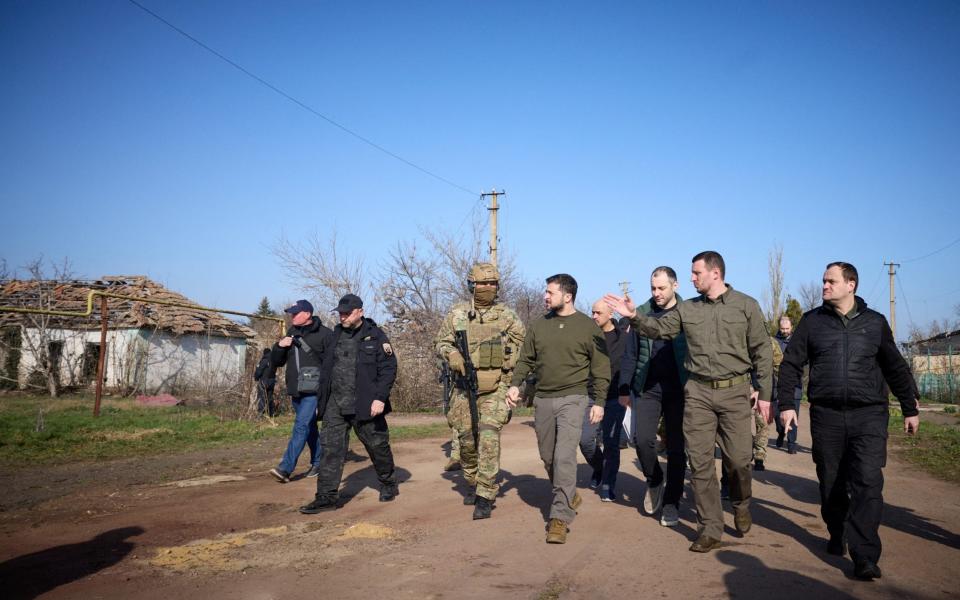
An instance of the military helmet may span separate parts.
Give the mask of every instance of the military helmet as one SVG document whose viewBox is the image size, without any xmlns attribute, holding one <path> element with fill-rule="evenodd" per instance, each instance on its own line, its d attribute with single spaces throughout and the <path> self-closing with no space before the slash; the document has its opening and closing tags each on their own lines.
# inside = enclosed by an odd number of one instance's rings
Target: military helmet
<svg viewBox="0 0 960 600">
<path fill-rule="evenodd" d="M 499 282 L 500 277 L 497 267 L 491 263 L 484 262 L 482 263 L 476 263 L 471 269 L 468 276 L 468 282 L 472 283 L 481 282 Z"/>
</svg>

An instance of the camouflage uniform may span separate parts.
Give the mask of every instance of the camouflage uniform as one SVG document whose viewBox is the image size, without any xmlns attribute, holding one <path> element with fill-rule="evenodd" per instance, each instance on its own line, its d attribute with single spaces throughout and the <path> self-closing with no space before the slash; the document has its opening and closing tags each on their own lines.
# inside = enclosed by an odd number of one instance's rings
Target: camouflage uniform
<svg viewBox="0 0 960 600">
<path fill-rule="evenodd" d="M 758 411 L 754 410 L 754 416 L 756 432 L 754 436 L 753 445 L 753 457 L 754 461 L 766 461 L 768 438 L 768 424 Z M 774 374 L 776 374 L 783 359 L 783 354 L 778 344 L 774 338 L 771 338 L 773 357 Z"/>
<path fill-rule="evenodd" d="M 499 490 L 497 482 L 500 454 L 500 432 L 511 416 L 505 397 L 524 336 L 524 327 L 515 312 L 506 306 L 496 302 L 488 308 L 475 307 L 474 301 L 457 303 L 446 316 L 436 337 L 436 352 L 441 359 L 446 360 L 451 352 L 456 351 L 454 331 L 466 329 L 471 359 L 477 372 L 480 393 L 477 400 L 479 419 L 478 428 L 479 452 L 475 446 L 472 431 L 468 396 L 465 391 L 455 386 L 452 391 L 449 411 L 447 415 L 449 424 L 459 434 L 460 460 L 464 475 L 470 485 L 476 486 L 476 495 L 491 501 L 495 499 Z M 472 268 L 470 279 L 474 281 L 497 281 L 499 278 L 493 265 L 482 263 Z"/>
</svg>

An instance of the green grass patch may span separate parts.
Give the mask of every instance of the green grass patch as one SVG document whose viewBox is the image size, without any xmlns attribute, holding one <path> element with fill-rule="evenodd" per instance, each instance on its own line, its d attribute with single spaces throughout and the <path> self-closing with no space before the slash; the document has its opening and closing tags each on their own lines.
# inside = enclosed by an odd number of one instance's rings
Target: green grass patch
<svg viewBox="0 0 960 600">
<path fill-rule="evenodd" d="M 81 396 L 62 399 L 34 397 L 14 397 L 0 398 L 0 464 L 8 466 L 46 464 L 130 457 L 182 452 L 276 438 L 283 439 L 289 436 L 294 416 L 289 412 L 273 420 L 243 420 L 229 417 L 229 411 L 215 407 L 141 407 L 128 399 L 103 401 L 100 418 L 92 417 L 93 398 Z M 444 423 L 391 427 L 391 439 L 409 439 L 444 435 L 449 430 Z"/>
<path fill-rule="evenodd" d="M 890 435 L 895 451 L 910 462 L 917 465 L 927 472 L 939 478 L 960 484 L 960 427 L 943 425 L 924 420 L 922 413 L 919 432 L 911 437 L 903 432 L 903 418 L 899 411 L 892 410 L 889 427 Z"/>
</svg>

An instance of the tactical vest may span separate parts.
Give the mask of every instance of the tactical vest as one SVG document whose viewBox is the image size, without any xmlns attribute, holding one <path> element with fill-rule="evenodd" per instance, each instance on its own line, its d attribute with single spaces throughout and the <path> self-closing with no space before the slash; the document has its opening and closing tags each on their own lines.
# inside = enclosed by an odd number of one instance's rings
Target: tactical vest
<svg viewBox="0 0 960 600">
<path fill-rule="evenodd" d="M 488 393 L 496 390 L 505 370 L 512 370 L 520 348 L 510 348 L 509 353 L 504 342 L 504 331 L 510 327 L 516 317 L 503 304 L 496 304 L 485 311 L 473 309 L 469 303 L 455 307 L 455 330 L 466 330 L 469 344 L 470 356 L 477 373 L 478 384 L 480 393 Z M 471 310 L 475 315 L 474 319 L 470 319 Z"/>
</svg>

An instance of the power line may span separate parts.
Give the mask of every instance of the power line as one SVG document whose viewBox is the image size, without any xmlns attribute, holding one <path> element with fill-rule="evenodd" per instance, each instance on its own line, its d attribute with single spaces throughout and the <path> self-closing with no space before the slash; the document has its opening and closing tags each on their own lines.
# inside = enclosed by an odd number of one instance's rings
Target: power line
<svg viewBox="0 0 960 600">
<path fill-rule="evenodd" d="M 222 54 L 161 16 L 134 0 L 127 0 L 132 4 L 208 52 L 225 62 L 257 82 L 346 133 L 379 151 L 421 172 L 446 184 L 471 195 L 475 195 L 476 193 L 421 166 L 389 150 L 321 113 L 309 105 L 269 82 Z"/>
<path fill-rule="evenodd" d="M 885 269 L 884 270 L 885 265 L 882 265 L 880 270 L 875 281 L 871 288 L 871 291 L 863 298 L 867 299 L 868 303 L 872 304 L 874 297 L 874 293 L 881 278 L 884 273 Z"/>
<path fill-rule="evenodd" d="M 895 276 L 900 288 L 901 295 L 903 298 L 904 304 L 907 310 L 908 318 L 912 329 L 916 328 L 911 312 L 908 301 L 905 294 L 905 289 L 901 278 L 898 272 Z"/>
<path fill-rule="evenodd" d="M 908 263 L 924 259 L 939 253 L 955 245 L 960 242 L 960 238 L 959 237 L 945 246 L 938 249 L 922 256 L 917 257 L 902 261 L 902 263 Z"/>
</svg>

